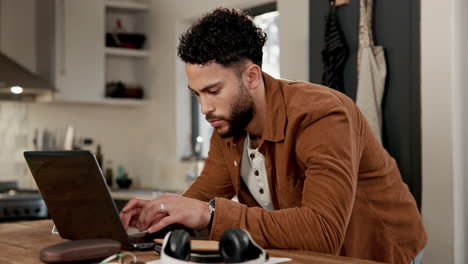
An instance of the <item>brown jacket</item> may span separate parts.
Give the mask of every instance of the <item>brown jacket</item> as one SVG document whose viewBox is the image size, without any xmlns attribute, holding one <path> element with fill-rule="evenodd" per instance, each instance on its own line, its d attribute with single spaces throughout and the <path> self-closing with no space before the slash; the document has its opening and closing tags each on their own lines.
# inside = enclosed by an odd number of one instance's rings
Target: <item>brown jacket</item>
<svg viewBox="0 0 468 264">
<path fill-rule="evenodd" d="M 264 73 L 268 114 L 259 150 L 265 157 L 269 186 L 275 211 L 268 211 L 261 208 L 248 190 L 240 175 L 240 165 L 245 135 L 232 138 L 222 139 L 215 131 L 212 136 L 210 150 L 203 172 L 187 190 L 185 196 L 207 201 L 216 197 L 216 209 L 210 235 L 210 239 L 219 239 L 223 231 L 229 228 L 239 228 L 248 230 L 256 242 L 267 248 L 300 249 L 393 263 L 409 263 L 426 244 L 427 238 L 415 201 L 407 186 L 402 180 L 396 162 L 376 140 L 363 116 L 351 99 L 340 93 L 322 86 L 308 83 L 277 80 Z M 236 194 L 240 203 L 229 200 Z"/>
</svg>

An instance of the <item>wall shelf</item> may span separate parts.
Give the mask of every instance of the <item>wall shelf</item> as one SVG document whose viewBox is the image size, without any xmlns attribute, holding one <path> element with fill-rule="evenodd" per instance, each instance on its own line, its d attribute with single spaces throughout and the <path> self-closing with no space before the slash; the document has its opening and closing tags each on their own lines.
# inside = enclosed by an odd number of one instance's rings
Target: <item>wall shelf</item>
<svg viewBox="0 0 468 264">
<path fill-rule="evenodd" d="M 122 32 L 143 34 L 146 38 L 142 49 L 135 49 L 119 47 L 110 47 L 104 46 L 105 64 L 105 79 L 104 92 L 101 94 L 106 94 L 106 85 L 112 82 L 122 82 L 125 86 L 142 87 L 144 96 L 144 99 L 120 98 L 104 97 L 99 101 L 104 105 L 129 106 L 139 106 L 147 104 L 151 97 L 149 93 L 151 87 L 150 68 L 150 61 L 152 53 L 147 42 L 151 39 L 149 27 L 150 19 L 149 19 L 151 4 L 150 0 L 105 0 L 105 19 L 106 23 L 105 30 L 107 33 L 112 32 Z M 137 11 L 148 11 L 146 12 L 135 12 Z"/>
<path fill-rule="evenodd" d="M 102 97 L 92 100 L 84 100 L 74 99 L 55 101 L 43 101 L 43 103 L 65 103 L 71 105 L 75 104 L 80 105 L 98 105 L 105 106 L 128 107 L 137 107 L 147 105 L 149 104 L 149 99 L 144 99 L 122 98 Z"/>
<path fill-rule="evenodd" d="M 105 3 L 106 8 L 113 9 L 118 9 L 126 11 L 145 11 L 149 10 L 149 5 L 150 4 L 141 2 L 125 0 L 106 0 Z"/>
<path fill-rule="evenodd" d="M 111 98 L 105 97 L 107 98 L 103 98 L 100 102 L 101 103 L 104 105 L 111 105 L 130 106 L 142 106 L 148 104 L 148 100 L 144 99 L 121 98 Z"/>
<path fill-rule="evenodd" d="M 117 56 L 131 57 L 140 58 L 149 58 L 151 53 L 145 50 L 139 50 L 123 48 L 116 48 L 106 47 L 105 50 L 106 55 Z"/>
</svg>

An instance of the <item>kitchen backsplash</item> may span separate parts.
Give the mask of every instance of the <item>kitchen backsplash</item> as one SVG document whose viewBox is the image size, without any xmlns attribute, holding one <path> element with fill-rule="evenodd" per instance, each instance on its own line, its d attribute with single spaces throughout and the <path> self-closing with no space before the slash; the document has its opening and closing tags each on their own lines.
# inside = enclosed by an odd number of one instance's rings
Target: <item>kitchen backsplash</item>
<svg viewBox="0 0 468 264">
<path fill-rule="evenodd" d="M 0 181 L 18 181 L 19 186 L 28 187 L 32 184 L 28 169 L 23 157 L 23 152 L 26 150 L 31 150 L 33 146 L 32 136 L 29 117 L 29 105 L 24 103 L 8 104 L 2 104 L 0 106 L 0 145 L 2 146 L 0 149 Z"/>
<path fill-rule="evenodd" d="M 93 139 L 93 144 L 85 145 L 79 145 L 84 149 L 96 152 L 97 144 L 101 144 L 105 166 L 111 160 L 114 171 L 119 166 L 123 166 L 133 181 L 135 185 L 139 185 L 143 177 L 154 177 L 153 169 L 142 166 L 150 160 L 152 156 L 146 156 L 142 150 L 145 142 L 142 138 L 141 122 L 140 118 L 141 112 L 137 109 L 88 105 L 27 103 L 15 102 L 0 102 L 0 181 L 17 181 L 20 188 L 35 188 L 35 184 L 23 156 L 23 152 L 27 150 L 43 150 L 64 149 L 64 138 L 68 127 L 73 127 L 75 140 L 87 138 Z M 33 142 L 36 137 L 36 144 Z"/>
</svg>

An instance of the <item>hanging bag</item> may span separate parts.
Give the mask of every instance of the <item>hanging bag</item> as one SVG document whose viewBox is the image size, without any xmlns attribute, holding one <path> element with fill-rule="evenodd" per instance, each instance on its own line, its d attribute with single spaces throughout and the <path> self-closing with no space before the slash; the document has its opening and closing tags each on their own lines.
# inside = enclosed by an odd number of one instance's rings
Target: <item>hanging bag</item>
<svg viewBox="0 0 468 264">
<path fill-rule="evenodd" d="M 383 46 L 374 46 L 372 30 L 372 16 L 373 0 L 360 0 L 360 26 L 359 39 L 358 62 L 358 85 L 356 103 L 366 118 L 374 134 L 379 142 L 382 143 L 382 111 L 381 107 L 383 94 L 384 94 L 386 74 L 387 72 Z"/>
</svg>

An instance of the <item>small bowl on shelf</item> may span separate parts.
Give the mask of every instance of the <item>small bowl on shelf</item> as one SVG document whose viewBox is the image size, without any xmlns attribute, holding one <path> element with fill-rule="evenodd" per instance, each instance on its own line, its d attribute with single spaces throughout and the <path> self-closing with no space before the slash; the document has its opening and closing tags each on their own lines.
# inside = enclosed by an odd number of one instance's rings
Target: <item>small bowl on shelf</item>
<svg viewBox="0 0 468 264">
<path fill-rule="evenodd" d="M 123 189 L 127 189 L 131 186 L 132 182 L 133 181 L 129 178 L 119 178 L 116 180 L 118 187 L 119 185 L 119 188 Z"/>
<path fill-rule="evenodd" d="M 106 46 L 109 47 L 123 48 L 136 49 L 143 49 L 144 44 L 147 37 L 143 34 L 137 33 L 106 33 Z"/>
</svg>

